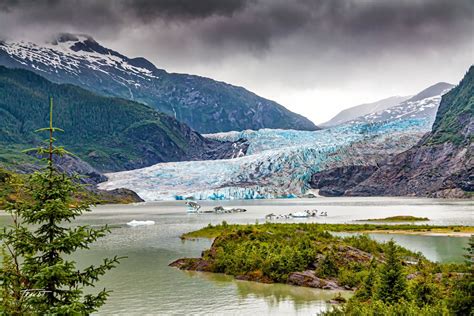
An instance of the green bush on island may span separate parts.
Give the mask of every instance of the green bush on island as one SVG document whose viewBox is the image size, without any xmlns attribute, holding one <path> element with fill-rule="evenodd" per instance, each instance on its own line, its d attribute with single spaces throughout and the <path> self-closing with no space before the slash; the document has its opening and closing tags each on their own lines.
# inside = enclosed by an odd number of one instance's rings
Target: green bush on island
<svg viewBox="0 0 474 316">
<path fill-rule="evenodd" d="M 335 236 L 328 232 L 330 227 L 334 231 L 355 231 L 357 225 L 359 229 L 375 228 L 380 229 L 380 225 L 358 225 L 290 224 L 225 225 L 208 226 L 196 232 L 185 234 L 182 238 L 216 237 L 209 250 L 204 251 L 201 258 L 179 259 L 170 265 L 184 269 L 223 273 L 249 280 L 294 284 L 293 279 L 296 274 L 307 279 L 300 285 L 326 288 L 320 284 L 335 284 L 340 289 L 345 288 L 355 290 L 355 295 L 345 304 L 327 311 L 327 315 L 467 315 L 473 306 L 472 259 L 473 238 L 471 240 L 470 261 L 465 264 L 443 264 L 431 262 L 419 253 L 415 253 L 397 245 L 392 241 L 385 243 L 380 243 L 363 234 L 346 237 Z M 406 225 L 398 225 L 405 230 L 416 227 Z"/>
<path fill-rule="evenodd" d="M 400 216 L 385 217 L 387 218 L 371 219 L 360 220 L 358 221 L 363 221 L 382 222 L 403 222 L 422 221 L 429 221 L 429 218 L 423 217 L 408 216 L 404 215 L 398 215 Z"/>
<path fill-rule="evenodd" d="M 316 226 L 321 230 L 335 232 L 410 232 L 421 233 L 425 232 L 436 233 L 445 233 L 458 232 L 472 234 L 474 233 L 474 226 L 441 226 L 433 225 L 391 224 L 304 224 L 311 226 Z M 181 236 L 182 239 L 209 238 L 214 238 L 227 231 L 244 229 L 245 225 L 232 225 L 227 224 L 223 225 L 209 225 L 199 230 L 186 233 Z M 290 226 L 299 224 L 285 224 Z M 273 225 L 268 223 L 264 225 Z M 279 224 L 272 224 L 278 226 Z"/>
<path fill-rule="evenodd" d="M 473 315 L 474 309 L 474 260 L 474 237 L 470 237 L 467 259 L 464 265 L 441 265 L 420 261 L 417 266 L 417 270 L 413 278 L 407 281 L 405 269 L 400 264 L 396 251 L 387 253 L 387 261 L 378 269 L 373 267 L 365 280 L 348 302 L 340 307 L 335 307 L 329 311 L 324 313 L 325 316 L 337 316 L 341 315 L 360 316 L 371 316 L 382 315 L 393 316 L 404 315 L 408 316 L 455 315 L 463 316 L 468 315 Z M 447 272 L 454 270 L 463 271 L 460 273 Z"/>
</svg>

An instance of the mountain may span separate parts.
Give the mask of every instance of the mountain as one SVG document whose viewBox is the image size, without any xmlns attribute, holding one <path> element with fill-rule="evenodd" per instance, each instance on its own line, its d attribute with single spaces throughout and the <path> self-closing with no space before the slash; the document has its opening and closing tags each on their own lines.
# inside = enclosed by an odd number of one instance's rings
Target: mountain
<svg viewBox="0 0 474 316">
<path fill-rule="evenodd" d="M 41 45 L 27 42 L 0 42 L 0 64 L 12 68 L 21 68 L 33 71 L 56 83 L 68 83 L 77 85 L 102 95 L 121 97 L 149 105 L 176 118 L 201 133 L 209 133 L 236 130 L 270 128 L 305 130 L 314 130 L 318 129 L 313 123 L 304 117 L 290 111 L 275 102 L 263 98 L 243 88 L 193 75 L 170 73 L 156 67 L 144 58 L 129 58 L 117 52 L 102 46 L 92 38 L 84 35 L 62 34 L 54 42 Z"/>
<path fill-rule="evenodd" d="M 430 125 L 434 122 L 437 110 L 442 96 L 455 86 L 448 83 L 440 82 L 425 89 L 409 99 L 387 109 L 359 117 L 350 122 L 363 123 L 369 123 L 385 121 L 390 121 L 409 118 L 424 118 L 428 120 Z"/>
<path fill-rule="evenodd" d="M 388 98 L 377 101 L 372 103 L 368 103 L 359 105 L 343 110 L 330 120 L 326 122 L 318 125 L 321 127 L 331 127 L 339 125 L 353 120 L 361 116 L 369 114 L 374 113 L 387 109 L 400 103 L 410 98 L 411 97 L 405 96 L 394 96 Z"/>
<path fill-rule="evenodd" d="M 245 153 L 247 146 L 244 141 L 234 142 L 221 142 L 205 138 L 186 125 L 169 116 L 140 103 L 113 97 L 104 97 L 70 84 L 56 84 L 30 71 L 18 69 L 11 69 L 0 66 L 0 149 L 0 161 L 11 163 L 20 156 L 12 156 L 12 153 L 38 144 L 44 137 L 33 132 L 37 129 L 43 127 L 48 121 L 49 112 L 48 103 L 50 95 L 54 98 L 54 124 L 66 131 L 57 136 L 63 146 L 100 171 L 113 171 L 133 169 L 147 166 L 160 162 L 187 160 L 216 159 L 231 158 Z"/>
<path fill-rule="evenodd" d="M 440 197 L 471 197 L 474 190 L 474 161 L 473 157 L 474 109 L 474 66 L 471 66 L 460 84 L 443 96 L 441 101 L 432 130 L 413 147 L 406 151 L 397 155 L 374 173 L 370 177 L 347 192 L 348 195 L 406 195 Z"/>
</svg>

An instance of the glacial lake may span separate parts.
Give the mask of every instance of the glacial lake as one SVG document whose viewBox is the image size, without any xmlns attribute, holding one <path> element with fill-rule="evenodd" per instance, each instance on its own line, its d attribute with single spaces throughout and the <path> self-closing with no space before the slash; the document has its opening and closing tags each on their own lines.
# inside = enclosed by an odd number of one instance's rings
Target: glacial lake
<svg viewBox="0 0 474 316">
<path fill-rule="evenodd" d="M 220 205 L 227 207 L 242 207 L 249 210 L 245 213 L 227 214 L 187 214 L 183 201 L 174 201 L 147 203 L 132 205 L 110 205 L 100 206 L 77 220 L 81 224 L 101 225 L 106 224 L 112 225 L 112 233 L 95 244 L 90 251 L 82 253 L 75 258 L 80 265 L 96 264 L 104 257 L 117 255 L 126 257 L 117 269 L 111 270 L 97 286 L 113 290 L 107 304 L 100 309 L 99 315 L 147 315 L 248 315 L 258 313 L 262 315 L 314 315 L 330 306 L 325 302 L 335 296 L 335 292 L 277 284 L 263 284 L 236 280 L 226 275 L 181 271 L 167 266 L 170 262 L 183 257 L 198 257 L 202 251 L 210 246 L 211 240 L 181 241 L 179 237 L 182 233 L 198 229 L 210 223 L 217 224 L 225 220 L 229 223 L 263 223 L 267 213 L 284 214 L 307 209 L 316 209 L 327 212 L 328 216 L 309 219 L 283 220 L 273 222 L 299 222 L 352 223 L 356 220 L 401 215 L 428 217 L 431 225 L 474 225 L 474 201 L 469 201 L 405 198 L 318 198 L 310 199 L 224 201 L 203 201 L 199 203 L 205 209 Z M 463 260 L 463 249 L 467 244 L 468 238 L 460 237 L 372 234 L 373 238 L 384 241 L 392 238 L 400 244 L 415 251 L 420 251 L 431 260 L 446 262 L 458 262 Z M 129 227 L 125 224 L 132 220 L 152 220 L 157 223 L 151 226 Z M 0 223 L 9 222 L 6 216 L 0 216 Z"/>
</svg>

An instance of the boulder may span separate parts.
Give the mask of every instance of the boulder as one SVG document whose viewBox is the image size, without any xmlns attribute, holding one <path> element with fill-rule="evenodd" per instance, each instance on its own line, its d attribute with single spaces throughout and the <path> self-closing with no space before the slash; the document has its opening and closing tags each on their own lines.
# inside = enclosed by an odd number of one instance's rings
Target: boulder
<svg viewBox="0 0 474 316">
<path fill-rule="evenodd" d="M 287 284 L 301 286 L 316 288 L 322 289 L 337 290 L 345 290 L 344 287 L 339 286 L 337 283 L 331 280 L 320 278 L 315 275 L 314 271 L 307 270 L 302 272 L 296 272 L 290 273 L 287 280 Z"/>
</svg>

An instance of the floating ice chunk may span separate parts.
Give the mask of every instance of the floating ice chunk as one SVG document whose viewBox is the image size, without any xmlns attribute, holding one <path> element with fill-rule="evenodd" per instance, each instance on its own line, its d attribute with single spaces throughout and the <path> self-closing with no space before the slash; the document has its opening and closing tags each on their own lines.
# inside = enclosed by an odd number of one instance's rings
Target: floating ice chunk
<svg viewBox="0 0 474 316">
<path fill-rule="evenodd" d="M 133 227 L 139 226 L 143 226 L 154 225 L 155 223 L 155 221 L 149 220 L 141 221 L 133 220 L 129 222 L 128 221 L 127 225 Z"/>
<path fill-rule="evenodd" d="M 299 218 L 305 218 L 310 216 L 311 215 L 307 212 L 303 211 L 298 211 L 300 212 L 295 212 L 291 214 L 292 217 Z"/>
</svg>

